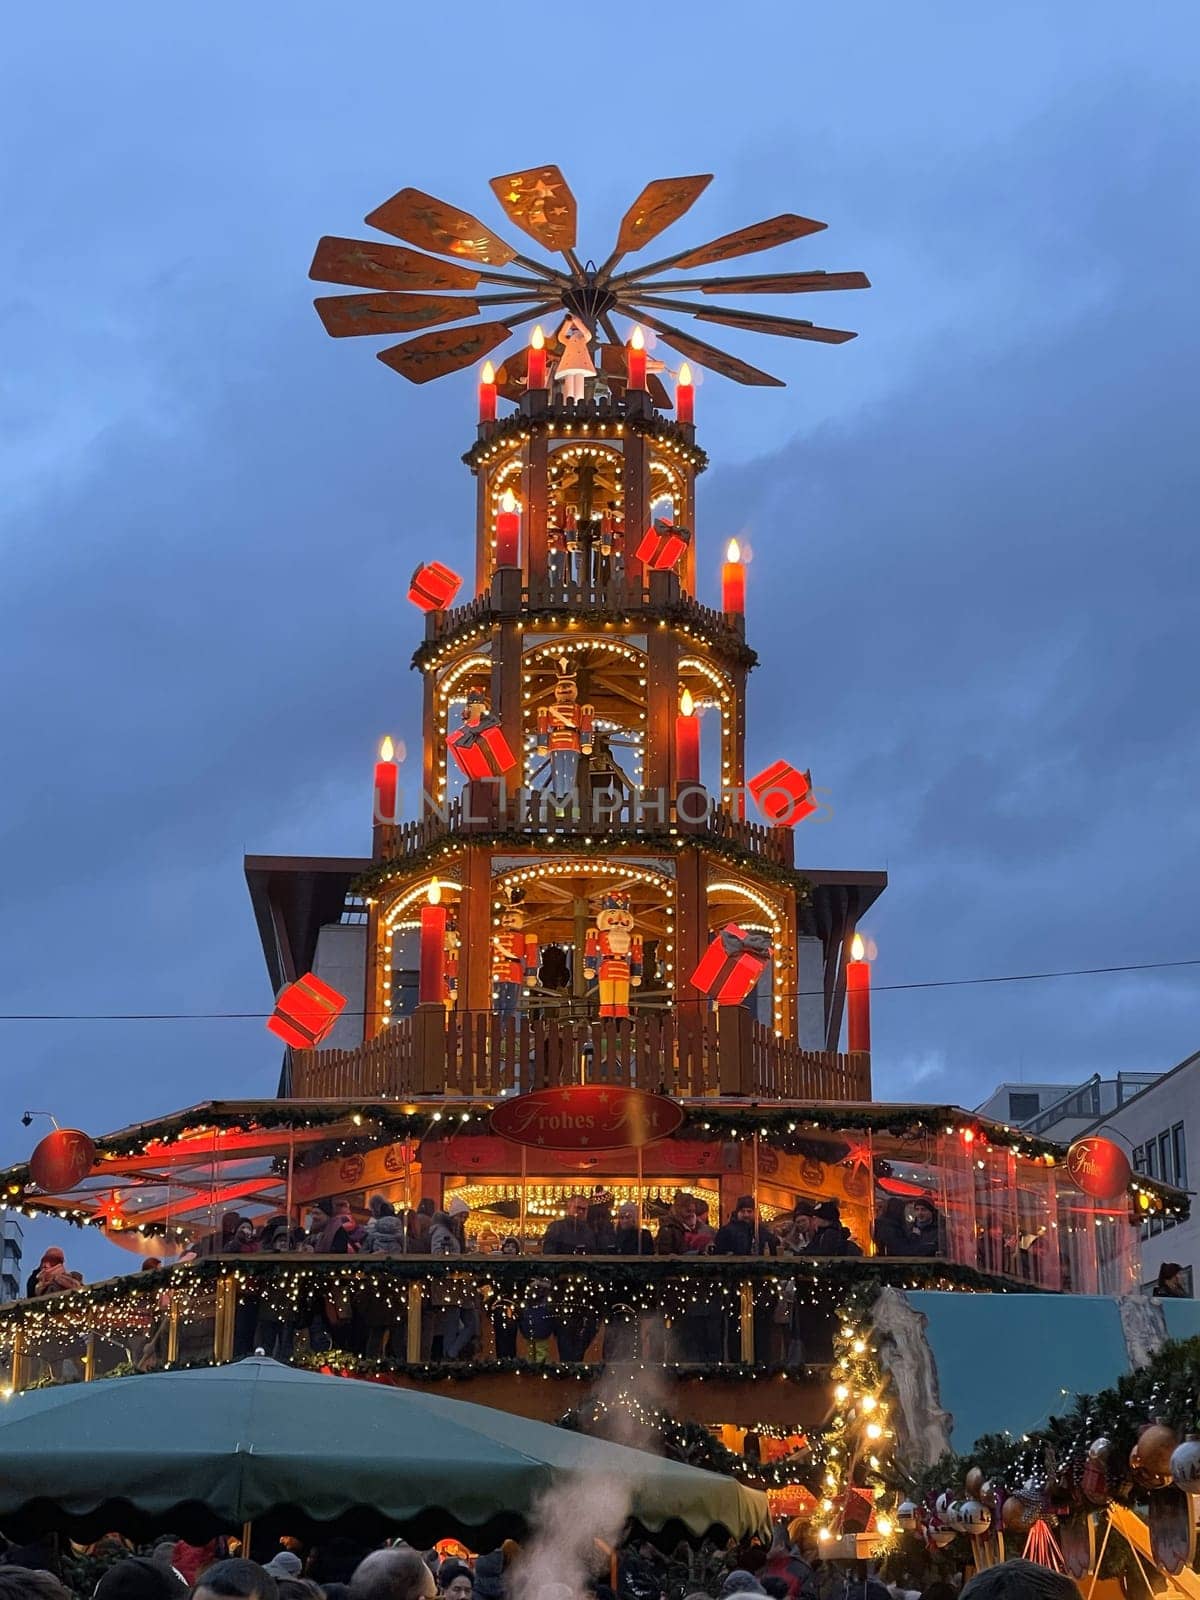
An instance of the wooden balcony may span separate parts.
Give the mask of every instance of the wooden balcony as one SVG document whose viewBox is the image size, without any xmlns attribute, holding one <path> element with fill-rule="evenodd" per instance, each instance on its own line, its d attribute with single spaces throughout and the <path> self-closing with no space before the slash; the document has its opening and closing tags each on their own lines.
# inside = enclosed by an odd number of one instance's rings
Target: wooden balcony
<svg viewBox="0 0 1200 1600">
<path fill-rule="evenodd" d="M 796 1101 L 864 1101 L 870 1098 L 870 1055 L 808 1051 L 759 1024 L 741 1007 L 724 1007 L 705 1015 L 645 1011 L 631 1019 L 575 1020 L 501 1019 L 489 1014 L 447 1017 L 438 1006 L 397 1021 L 355 1049 L 293 1052 L 293 1094 L 298 1098 L 401 1098 L 441 1094 L 485 1098 L 586 1082 L 614 1083 L 685 1098 L 731 1096 Z"/>
</svg>

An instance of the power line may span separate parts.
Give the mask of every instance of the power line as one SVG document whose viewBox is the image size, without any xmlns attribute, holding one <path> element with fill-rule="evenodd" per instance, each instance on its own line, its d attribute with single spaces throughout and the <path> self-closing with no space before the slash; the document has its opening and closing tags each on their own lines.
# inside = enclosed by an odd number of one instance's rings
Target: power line
<svg viewBox="0 0 1200 1600">
<path fill-rule="evenodd" d="M 1167 970 L 1200 966 L 1200 957 L 1174 960 L 1008 974 L 872 985 L 872 994 L 948 988 L 1035 982 L 1090 976 Z M 42 1022 L 115 1021 L 141 1022 L 195 1020 L 264 1020 L 273 1013 L 263 1011 L 211 1011 L 180 1013 L 0 1013 L 0 1022 Z M 796 991 L 779 995 L 779 999 L 824 998 L 824 989 Z M 708 1004 L 704 996 L 688 997 L 674 1000 L 674 1006 Z M 346 1009 L 340 1015 L 350 1017 L 364 1016 L 366 1012 Z M 480 1014 L 468 1012 L 463 1008 L 456 1008 L 459 1015 Z"/>
</svg>

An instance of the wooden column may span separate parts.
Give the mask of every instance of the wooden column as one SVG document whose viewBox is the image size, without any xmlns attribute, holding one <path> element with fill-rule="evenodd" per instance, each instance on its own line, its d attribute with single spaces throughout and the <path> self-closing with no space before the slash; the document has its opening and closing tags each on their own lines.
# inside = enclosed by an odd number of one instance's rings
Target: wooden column
<svg viewBox="0 0 1200 1600">
<path fill-rule="evenodd" d="M 528 572 L 531 583 L 542 587 L 548 580 L 547 519 L 548 497 L 548 436 L 544 424 L 537 427 L 526 448 L 526 457 L 522 476 L 523 500 L 522 534 L 527 554 L 524 561 L 524 569 Z"/>
<path fill-rule="evenodd" d="M 19 1392 L 23 1387 L 23 1363 L 25 1344 L 25 1336 L 24 1329 L 18 1323 L 13 1330 L 11 1358 L 11 1386 L 14 1392 Z"/>
<path fill-rule="evenodd" d="M 753 1079 L 750 1040 L 752 1021 L 749 1011 L 744 1006 L 718 1006 L 717 1011 L 718 1035 L 718 1066 L 720 1095 L 747 1096 L 753 1092 Z"/>
<path fill-rule="evenodd" d="M 643 581 L 643 567 L 634 554 L 649 524 L 650 475 L 646 436 L 631 430 L 630 423 L 633 417 L 648 414 L 650 409 L 648 395 L 635 391 L 626 399 L 627 415 L 624 437 L 623 489 L 627 560 L 627 574 L 636 585 Z"/>
<path fill-rule="evenodd" d="M 681 579 L 684 593 L 694 597 L 696 593 L 697 549 L 695 475 L 693 468 L 685 468 L 685 497 L 676 520 L 692 532 L 692 537 L 681 564 Z"/>
<path fill-rule="evenodd" d="M 437 671 L 430 666 L 422 673 L 422 719 L 423 739 L 422 762 L 422 793 L 414 809 L 419 817 L 427 815 L 432 801 L 436 800 L 438 789 L 437 781 L 439 768 L 443 771 L 445 753 L 439 733 L 437 711 Z"/>
<path fill-rule="evenodd" d="M 790 891 L 784 895 L 784 947 L 775 963 L 774 982 L 778 986 L 776 993 L 782 992 L 784 1003 L 780 1016 L 779 1026 L 785 1038 L 792 1040 L 798 1039 L 798 992 L 800 987 L 798 965 L 798 920 L 796 891 Z"/>
<path fill-rule="evenodd" d="M 374 1038 L 385 1026 L 387 1013 L 385 1002 L 384 978 L 390 967 L 390 949 L 379 904 L 375 902 L 368 906 L 366 938 L 366 964 L 363 1006 L 363 1041 Z"/>
<path fill-rule="evenodd" d="M 505 779 L 509 789 L 519 787 L 524 779 L 523 710 L 521 662 L 522 638 L 518 625 L 521 603 L 521 575 L 516 569 L 506 569 L 499 572 L 493 582 L 492 597 L 493 608 L 502 616 L 499 626 L 493 633 L 492 652 L 491 698 L 493 714 L 499 718 L 505 737 L 518 757 L 518 768 Z"/>
<path fill-rule="evenodd" d="M 732 671 L 733 685 L 732 702 L 730 710 L 730 723 L 731 727 L 730 752 L 731 767 L 726 786 L 736 792 L 744 788 L 746 777 L 745 746 L 746 730 L 746 699 L 747 671 L 744 666 L 737 666 Z M 741 806 L 735 803 L 733 808 L 736 815 L 747 816 L 746 797 L 740 794 Z"/>
<path fill-rule="evenodd" d="M 419 1363 L 421 1356 L 422 1295 L 422 1288 L 419 1282 L 413 1281 L 408 1286 L 407 1299 L 406 1350 L 405 1360 L 411 1364 Z"/>
<path fill-rule="evenodd" d="M 170 1298 L 168 1317 L 166 1360 L 167 1365 L 171 1366 L 177 1362 L 179 1353 L 179 1310 L 178 1295 L 176 1291 L 172 1290 Z"/>
<path fill-rule="evenodd" d="M 754 1283 L 745 1280 L 739 1287 L 740 1359 L 743 1363 L 752 1364 L 755 1358 L 754 1318 Z"/>
<path fill-rule="evenodd" d="M 658 811 L 651 810 L 649 819 L 667 821 L 673 789 L 674 747 L 674 721 L 678 705 L 678 645 L 669 628 L 650 622 L 647 639 L 646 740 L 643 764 L 643 789 L 649 792 L 649 805 L 661 807 Z"/>
<path fill-rule="evenodd" d="M 460 935 L 458 1004 L 463 1028 L 474 1030 L 477 1018 L 491 1010 L 491 891 L 489 854 L 483 846 L 473 845 L 467 848 L 464 861 L 463 890 L 459 905 L 459 931 Z"/>
<path fill-rule="evenodd" d="M 417 1005 L 412 1015 L 412 1025 L 414 1056 L 414 1080 L 416 1093 L 442 1094 L 445 1090 L 447 1073 L 447 1029 L 445 1007 L 436 1001 Z"/>
<path fill-rule="evenodd" d="M 492 533 L 492 520 L 490 514 L 490 474 L 488 468 L 481 467 L 476 470 L 476 574 L 475 593 L 480 594 L 485 592 L 491 580 L 492 566 L 491 537 Z"/>
<path fill-rule="evenodd" d="M 704 1016 L 708 1002 L 688 981 L 708 944 L 706 891 L 707 871 L 706 861 L 698 847 L 688 846 L 677 853 L 675 949 L 673 953 L 675 1006 L 691 1021 Z"/>
</svg>

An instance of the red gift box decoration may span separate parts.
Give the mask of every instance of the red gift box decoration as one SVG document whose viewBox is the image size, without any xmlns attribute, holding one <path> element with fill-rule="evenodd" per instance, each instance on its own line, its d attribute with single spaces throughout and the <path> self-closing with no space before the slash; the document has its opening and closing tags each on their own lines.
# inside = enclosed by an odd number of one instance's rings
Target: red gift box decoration
<svg viewBox="0 0 1200 1600">
<path fill-rule="evenodd" d="M 762 812 L 773 825 L 793 826 L 819 808 L 813 794 L 810 771 L 801 772 L 783 760 L 778 760 L 748 781 L 747 787 Z"/>
<path fill-rule="evenodd" d="M 653 525 L 645 534 L 636 551 L 636 556 L 646 569 L 654 571 L 667 571 L 674 567 L 687 548 L 691 537 L 690 531 L 662 519 L 655 519 Z"/>
<path fill-rule="evenodd" d="M 447 608 L 462 585 L 463 578 L 441 563 L 434 561 L 419 566 L 413 574 L 407 598 L 425 612 Z"/>
<path fill-rule="evenodd" d="M 267 1022 L 267 1028 L 296 1049 L 314 1048 L 329 1034 L 347 1003 L 344 996 L 310 972 L 281 990 L 277 998 L 274 1012 Z"/>
<path fill-rule="evenodd" d="M 690 983 L 718 1004 L 727 1005 L 741 1004 L 751 992 L 771 958 L 771 945 L 767 934 L 757 931 L 744 931 L 736 923 L 728 923 L 711 942 L 692 975 Z"/>
<path fill-rule="evenodd" d="M 459 768 L 469 780 L 499 777 L 513 768 L 517 760 L 496 717 L 486 714 L 476 723 L 467 725 L 450 735 L 447 741 L 448 748 Z"/>
</svg>

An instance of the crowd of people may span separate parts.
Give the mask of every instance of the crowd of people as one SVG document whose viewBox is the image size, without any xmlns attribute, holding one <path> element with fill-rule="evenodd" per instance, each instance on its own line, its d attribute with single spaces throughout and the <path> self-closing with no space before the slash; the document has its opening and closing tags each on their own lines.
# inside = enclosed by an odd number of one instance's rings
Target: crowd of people
<svg viewBox="0 0 1200 1600">
<path fill-rule="evenodd" d="M 216 1539 L 202 1547 L 167 1536 L 140 1552 L 114 1534 L 85 1549 L 69 1547 L 64 1555 L 54 1538 L 4 1550 L 0 1557 L 0 1600 L 1079 1600 L 1072 1580 L 1028 1561 L 1008 1561 L 981 1572 L 962 1585 L 940 1579 L 915 1588 L 903 1573 L 889 1582 L 865 1562 L 825 1561 L 800 1524 L 780 1525 L 771 1543 L 681 1546 L 668 1555 L 643 1542 L 598 1558 L 591 1574 L 563 1573 L 568 1582 L 547 1581 L 544 1560 L 523 1568 L 524 1550 L 509 1539 L 499 1549 L 474 1556 L 420 1550 L 398 1540 L 372 1550 L 349 1538 L 336 1537 L 311 1548 L 289 1537 L 262 1563 L 247 1557 L 236 1539 Z"/>
</svg>

